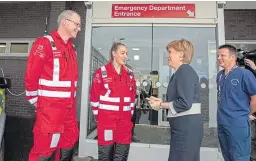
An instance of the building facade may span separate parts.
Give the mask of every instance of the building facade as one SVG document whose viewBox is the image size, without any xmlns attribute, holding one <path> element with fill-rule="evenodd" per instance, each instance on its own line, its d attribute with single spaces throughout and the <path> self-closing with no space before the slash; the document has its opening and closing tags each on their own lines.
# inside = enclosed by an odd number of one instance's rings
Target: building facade
<svg viewBox="0 0 256 161">
<path fill-rule="evenodd" d="M 35 38 L 42 36 L 45 30 L 49 32 L 56 28 L 57 18 L 60 12 L 66 9 L 71 9 L 76 11 L 81 15 L 82 23 L 82 28 L 78 38 L 74 41 L 78 53 L 79 75 L 77 100 L 77 116 L 81 124 L 86 119 L 87 129 L 82 131 L 80 140 L 89 142 L 91 147 L 95 147 L 95 123 L 90 108 L 86 116 L 79 111 L 88 109 L 89 105 L 87 96 L 82 94 L 82 89 L 88 90 L 90 83 L 91 76 L 96 69 L 106 63 L 108 59 L 108 51 L 113 41 L 119 41 L 125 43 L 129 49 L 129 64 L 137 68 L 136 72 L 137 80 L 144 89 L 148 86 L 142 84 L 148 77 L 151 70 L 158 71 L 159 75 L 157 82 L 161 84 L 157 89 L 160 97 L 164 96 L 165 90 L 165 85 L 173 71 L 168 68 L 165 61 L 166 57 L 165 47 L 167 43 L 173 39 L 186 38 L 192 41 L 195 45 L 196 53 L 195 60 L 192 64 L 197 71 L 201 79 L 201 87 L 202 111 L 206 129 L 203 143 L 204 153 L 211 155 L 216 155 L 210 151 L 218 151 L 217 135 L 216 130 L 216 100 L 215 77 L 218 70 L 216 66 L 216 50 L 218 44 L 226 42 L 234 44 L 238 47 L 248 50 L 256 49 L 256 23 L 255 19 L 256 13 L 256 4 L 250 4 L 241 7 L 241 4 L 232 4 L 228 2 L 223 11 L 223 16 L 220 20 L 221 6 L 215 2 L 195 2 L 196 8 L 194 18 L 190 19 L 182 18 L 178 18 L 175 20 L 167 21 L 162 18 L 156 18 L 152 19 L 146 18 L 139 19 L 128 17 L 132 15 L 123 12 L 124 8 L 117 8 L 113 12 L 112 5 L 120 6 L 120 3 L 110 2 L 94 2 L 90 9 L 86 7 L 84 2 L 1 2 L 0 8 L 1 20 L 2 24 L 0 27 L 0 67 L 3 71 L 5 77 L 11 78 L 12 84 L 10 90 L 12 93 L 7 92 L 7 100 L 6 105 L 7 115 L 22 117 L 34 117 L 34 107 L 29 104 L 25 99 L 23 79 L 28 52 Z M 168 140 L 168 129 L 166 125 L 165 111 L 155 113 L 148 110 L 140 111 L 141 116 L 138 120 L 136 128 L 136 133 L 142 143 L 134 145 L 133 152 L 140 147 L 146 147 L 139 150 L 143 151 L 149 147 L 154 148 L 162 147 L 167 148 Z M 90 155 L 96 157 L 95 148 L 88 152 L 80 149 L 79 155 L 82 156 Z M 162 139 L 155 139 L 161 137 L 153 133 L 145 136 L 146 131 L 155 131 L 159 133 L 163 133 Z M 204 9 L 211 5 L 211 7 L 207 15 Z M 90 78 L 86 81 L 81 79 L 86 75 Z M 222 32 L 220 33 L 221 25 L 225 25 Z M 86 61 L 89 68 L 83 67 Z M 79 145 L 86 148 L 84 142 Z M 134 60 L 140 55 L 139 61 Z M 167 153 L 162 154 L 163 159 Z M 157 5 L 161 2 L 153 2 Z M 138 14 L 133 11 L 131 14 Z M 101 37 L 107 37 L 105 40 Z M 86 26 L 90 28 L 86 30 Z"/>
</svg>

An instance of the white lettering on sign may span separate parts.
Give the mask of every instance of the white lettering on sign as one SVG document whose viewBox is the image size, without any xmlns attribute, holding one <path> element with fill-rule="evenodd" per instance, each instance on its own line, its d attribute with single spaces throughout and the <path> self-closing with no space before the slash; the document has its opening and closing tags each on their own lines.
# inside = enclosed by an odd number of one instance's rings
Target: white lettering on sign
<svg viewBox="0 0 256 161">
<path fill-rule="evenodd" d="M 140 17 L 141 15 L 141 13 L 139 12 L 127 12 L 119 11 L 121 12 L 115 11 L 114 14 L 115 17 Z"/>
<path fill-rule="evenodd" d="M 112 17 L 136 17 L 134 18 L 142 17 L 147 18 L 151 17 L 158 18 L 194 18 L 195 16 L 195 5 L 193 4 L 113 4 L 112 7 Z"/>
<path fill-rule="evenodd" d="M 157 11 L 182 11 L 186 10 L 186 6 L 160 6 L 150 5 L 149 8 L 149 10 L 154 11 L 152 10 Z"/>
<path fill-rule="evenodd" d="M 125 11 L 131 11 L 129 12 L 136 11 L 147 11 L 147 6 L 122 6 L 116 5 L 114 9 L 116 11 L 120 11 L 118 10 Z"/>
</svg>

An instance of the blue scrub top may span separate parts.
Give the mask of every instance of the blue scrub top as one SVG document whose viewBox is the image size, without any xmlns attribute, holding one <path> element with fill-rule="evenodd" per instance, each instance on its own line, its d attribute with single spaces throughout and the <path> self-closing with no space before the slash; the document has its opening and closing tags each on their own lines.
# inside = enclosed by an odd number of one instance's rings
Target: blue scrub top
<svg viewBox="0 0 256 161">
<path fill-rule="evenodd" d="M 248 70 L 243 68 L 237 67 L 236 66 L 226 77 L 223 70 L 219 72 L 216 79 L 218 91 L 218 102 L 217 119 L 217 123 L 221 125 L 234 126 L 244 126 L 248 125 L 250 110 L 250 96 L 256 95 L 256 79 L 254 75 Z"/>
</svg>

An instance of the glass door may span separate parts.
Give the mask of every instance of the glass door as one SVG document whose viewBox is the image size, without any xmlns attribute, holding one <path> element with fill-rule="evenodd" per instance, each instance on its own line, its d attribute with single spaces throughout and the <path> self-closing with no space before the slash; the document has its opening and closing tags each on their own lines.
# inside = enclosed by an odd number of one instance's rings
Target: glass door
<svg viewBox="0 0 256 161">
<path fill-rule="evenodd" d="M 187 39 L 193 43 L 195 50 L 193 60 L 191 64 L 198 74 L 200 79 L 201 89 L 201 100 L 204 125 L 204 136 L 202 144 L 202 147 L 213 148 L 218 148 L 218 144 L 216 124 L 216 110 L 217 108 L 215 94 L 216 96 L 216 85 L 215 80 L 217 73 L 217 68 L 216 63 L 217 59 L 216 52 L 216 39 L 215 26 L 173 26 L 149 24 L 144 26 L 93 26 L 92 31 L 92 61 L 93 61 L 92 65 L 99 67 L 99 59 L 102 64 L 106 64 L 109 60 L 110 49 L 114 41 L 115 42 L 121 42 L 127 46 L 128 50 L 128 59 L 127 64 L 132 67 L 135 74 L 137 89 L 137 93 L 138 97 L 136 105 L 136 116 L 134 121 L 135 127 L 133 136 L 136 137 L 136 143 L 141 143 L 150 147 L 155 144 L 160 145 L 169 145 L 170 139 L 170 133 L 169 124 L 166 117 L 168 111 L 164 110 L 156 111 L 151 110 L 145 98 L 151 95 L 165 99 L 166 90 L 171 76 L 175 71 L 168 66 L 168 54 L 166 48 L 167 44 L 176 39 Z M 88 131 L 92 131 L 96 129 L 96 124 L 93 119 L 92 112 L 89 112 L 89 123 L 90 125 Z M 92 74 L 96 68 L 92 68 Z M 93 139 L 97 139 L 96 135 Z"/>
</svg>

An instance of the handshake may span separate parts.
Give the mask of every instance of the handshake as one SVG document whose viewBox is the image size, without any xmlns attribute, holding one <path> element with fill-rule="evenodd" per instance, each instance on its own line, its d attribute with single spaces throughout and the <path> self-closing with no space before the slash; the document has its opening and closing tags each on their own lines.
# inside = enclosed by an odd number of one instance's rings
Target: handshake
<svg viewBox="0 0 256 161">
<path fill-rule="evenodd" d="M 150 98 L 146 98 L 148 101 L 153 110 L 159 111 L 157 110 L 161 109 L 162 101 L 160 98 L 158 98 L 151 96 Z"/>
</svg>

